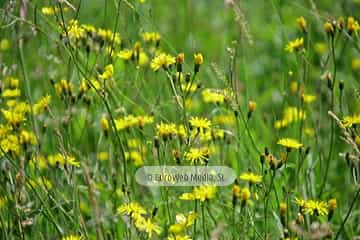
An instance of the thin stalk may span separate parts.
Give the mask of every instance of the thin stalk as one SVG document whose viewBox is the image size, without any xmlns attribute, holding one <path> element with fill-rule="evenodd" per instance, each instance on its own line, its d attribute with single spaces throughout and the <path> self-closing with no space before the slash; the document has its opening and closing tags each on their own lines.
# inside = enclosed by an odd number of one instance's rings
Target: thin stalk
<svg viewBox="0 0 360 240">
<path fill-rule="evenodd" d="M 335 126 L 335 122 L 333 120 L 331 123 L 331 128 L 330 145 L 328 155 L 328 157 L 326 161 L 325 173 L 320 190 L 319 197 L 319 199 L 322 195 L 324 191 L 326 183 L 328 176 L 329 169 L 333 151 Z M 335 94 L 334 89 L 335 91 L 336 75 L 337 70 L 336 67 L 336 59 L 335 52 L 334 37 L 331 37 L 331 48 L 333 64 L 333 79 L 331 93 L 331 111 L 334 111 L 334 104 Z"/>
<path fill-rule="evenodd" d="M 360 195 L 360 186 L 356 193 L 353 200 L 347 213 L 343 221 L 342 222 L 340 227 L 336 235 L 335 240 L 337 240 L 345 225 L 345 224 L 349 217 L 355 204 L 357 201 L 357 199 Z"/>
<path fill-rule="evenodd" d="M 204 204 L 206 203 L 202 203 L 201 205 L 202 217 L 203 233 L 203 238 L 204 240 L 207 239 L 206 223 L 205 217 Z"/>
</svg>

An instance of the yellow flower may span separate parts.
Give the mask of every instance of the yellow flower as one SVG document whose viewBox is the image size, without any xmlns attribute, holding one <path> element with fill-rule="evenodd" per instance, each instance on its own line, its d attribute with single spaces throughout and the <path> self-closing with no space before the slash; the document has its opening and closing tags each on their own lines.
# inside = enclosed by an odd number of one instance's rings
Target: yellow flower
<svg viewBox="0 0 360 240">
<path fill-rule="evenodd" d="M 109 130 L 110 126 L 108 120 L 104 115 L 101 119 L 101 127 L 104 132 L 110 131 Z"/>
<path fill-rule="evenodd" d="M 199 65 L 203 64 L 203 57 L 201 53 L 198 53 L 194 54 L 194 61 L 195 65 Z"/>
<path fill-rule="evenodd" d="M 159 123 L 161 124 L 157 124 L 156 129 L 156 134 L 158 137 L 162 137 L 165 140 L 169 139 L 172 136 L 177 134 L 177 129 L 176 125 L 172 123 L 168 124 L 164 123 Z"/>
<path fill-rule="evenodd" d="M 199 200 L 202 202 L 206 200 L 209 200 L 215 197 L 216 191 L 216 187 L 214 186 L 199 186 L 194 188 L 193 192 L 189 193 L 183 193 L 179 198 L 179 199 L 184 200 Z"/>
<path fill-rule="evenodd" d="M 67 37 L 68 36 L 71 38 L 69 39 L 77 40 L 84 37 L 85 36 L 85 32 L 83 28 L 78 25 L 78 21 L 74 19 L 71 19 L 66 27 L 67 27 L 67 31 L 65 32 L 64 30 L 63 35 L 63 36 Z"/>
<path fill-rule="evenodd" d="M 232 192 L 233 196 L 238 198 L 239 197 L 240 197 L 241 192 L 241 188 L 238 184 L 234 184 L 233 189 L 232 187 Z"/>
<path fill-rule="evenodd" d="M 192 117 L 191 117 L 189 121 L 191 127 L 195 128 L 200 131 L 204 131 L 205 130 L 210 129 L 211 123 L 211 121 L 206 118 Z"/>
<path fill-rule="evenodd" d="M 82 236 L 74 235 L 67 235 L 69 236 L 65 236 L 60 239 L 62 240 L 83 240 L 83 237 Z"/>
<path fill-rule="evenodd" d="M 101 161 L 107 161 L 109 158 L 109 153 L 107 152 L 99 152 L 97 155 L 97 159 Z"/>
<path fill-rule="evenodd" d="M 161 35 L 157 32 L 144 32 L 142 35 L 144 41 L 147 42 L 154 42 L 156 43 L 160 41 L 161 37 Z"/>
<path fill-rule="evenodd" d="M 324 24 L 324 28 L 327 33 L 331 35 L 333 35 L 335 31 L 334 25 L 329 21 L 328 21 Z"/>
<path fill-rule="evenodd" d="M 301 97 L 304 103 L 311 103 L 315 101 L 316 100 L 316 96 L 314 95 L 304 94 L 303 93 Z"/>
<path fill-rule="evenodd" d="M 283 217 L 286 213 L 287 209 L 287 204 L 285 203 L 280 203 L 280 213 Z"/>
<path fill-rule="evenodd" d="M 277 144 L 285 147 L 289 149 L 298 149 L 304 146 L 302 145 L 304 144 L 299 143 L 297 140 L 289 138 L 285 138 L 278 140 Z"/>
<path fill-rule="evenodd" d="M 119 214 L 123 214 L 128 215 L 128 216 L 137 218 L 139 216 L 146 214 L 146 211 L 139 203 L 135 202 L 129 202 L 131 203 L 126 203 L 117 208 L 117 213 Z"/>
<path fill-rule="evenodd" d="M 13 98 L 18 97 L 22 94 L 21 93 L 20 89 L 16 89 L 18 88 L 14 89 L 5 89 L 2 94 L 2 97 L 5 98 Z"/>
<path fill-rule="evenodd" d="M 192 240 L 192 238 L 187 235 L 176 235 L 174 236 L 170 236 L 166 239 L 169 240 Z"/>
<path fill-rule="evenodd" d="M 110 64 L 106 66 L 105 65 L 105 69 L 103 73 L 99 75 L 99 78 L 104 80 L 109 79 L 112 77 L 114 73 L 114 69 L 112 64 Z"/>
<path fill-rule="evenodd" d="M 55 6 L 50 6 L 52 7 L 43 7 L 41 8 L 41 12 L 45 15 L 54 15 L 54 14 L 59 12 L 60 10 L 59 8 Z M 64 11 L 62 12 L 67 12 L 68 10 L 67 6 L 66 8 L 65 6 L 62 10 Z"/>
<path fill-rule="evenodd" d="M 119 130 L 124 130 L 128 129 L 132 127 L 136 127 L 143 128 L 145 125 L 153 123 L 154 119 L 152 116 L 139 116 L 127 115 L 127 116 L 115 120 L 116 129 Z"/>
<path fill-rule="evenodd" d="M 10 47 L 10 43 L 8 39 L 4 38 L 5 39 L 1 39 L 0 42 L 0 49 L 1 51 L 5 51 L 9 49 Z"/>
<path fill-rule="evenodd" d="M 34 104 L 33 108 L 33 112 L 35 115 L 39 115 L 40 114 L 47 108 L 51 101 L 51 96 L 49 95 L 47 95 L 42 98 L 38 100 L 38 102 Z"/>
<path fill-rule="evenodd" d="M 206 200 L 210 200 L 210 199 L 214 198 L 217 190 L 215 186 L 198 186 L 200 187 L 195 187 L 194 192 L 196 199 L 200 200 L 202 202 Z"/>
<path fill-rule="evenodd" d="M 355 71 L 360 70 L 360 58 L 355 58 L 351 60 L 353 61 L 352 62 L 351 67 L 352 65 L 352 70 L 353 70 Z"/>
<path fill-rule="evenodd" d="M 169 232 L 174 234 L 178 234 L 182 232 L 188 227 L 194 224 L 195 218 L 196 218 L 196 214 L 194 212 L 190 212 L 186 217 L 184 214 L 177 214 L 176 217 L 176 223 L 170 226 L 169 228 Z"/>
<path fill-rule="evenodd" d="M 116 55 L 120 58 L 126 60 L 131 60 L 133 56 L 133 50 L 129 49 L 124 49 L 122 50 Z"/>
<path fill-rule="evenodd" d="M 305 202 L 307 202 L 301 198 L 296 198 L 296 196 L 294 201 L 296 205 L 297 204 L 301 209 L 305 206 Z"/>
<path fill-rule="evenodd" d="M 221 104 L 224 103 L 225 99 L 225 96 L 220 92 L 209 89 L 206 89 L 202 91 L 202 95 L 204 102 L 209 103 L 217 104 Z"/>
<path fill-rule="evenodd" d="M 133 161 L 135 166 L 142 166 L 144 164 L 142 156 L 140 152 L 136 151 L 131 151 L 129 152 L 125 152 L 125 158 L 126 160 L 129 159 Z"/>
<path fill-rule="evenodd" d="M 108 29 L 105 29 L 99 28 L 97 31 L 98 36 L 104 40 L 107 41 L 112 42 L 112 41 L 116 44 L 120 44 L 121 42 L 121 38 L 119 33 L 115 33 Z"/>
<path fill-rule="evenodd" d="M 17 136 L 15 135 L 9 134 L 11 135 L 8 135 L 0 141 L 0 145 L 1 149 L 0 156 L 4 155 L 2 154 L 11 152 L 17 155 L 21 154 L 20 153 L 20 144 Z"/>
<path fill-rule="evenodd" d="M 296 51 L 300 50 L 303 46 L 304 42 L 304 39 L 302 38 L 298 38 L 296 39 L 292 41 L 291 41 L 286 45 L 285 50 L 291 53 L 292 52 L 295 50 Z"/>
<path fill-rule="evenodd" d="M 330 211 L 334 211 L 337 207 L 337 202 L 336 198 L 333 198 L 329 200 L 328 203 L 328 207 Z"/>
<path fill-rule="evenodd" d="M 347 116 L 346 116 L 343 118 L 342 123 L 344 126 L 345 127 L 353 127 L 351 126 L 360 124 L 360 113 L 359 115 Z"/>
<path fill-rule="evenodd" d="M 209 148 L 190 148 L 189 151 L 185 152 L 184 156 L 186 160 L 191 162 L 191 164 L 202 164 L 207 163 L 210 156 L 210 152 Z"/>
<path fill-rule="evenodd" d="M 292 92 L 293 93 L 297 93 L 299 88 L 299 85 L 297 81 L 292 81 L 290 84 L 290 89 Z"/>
<path fill-rule="evenodd" d="M 262 177 L 261 175 L 257 175 L 253 173 L 249 172 L 247 173 L 245 173 L 241 174 L 239 178 L 242 180 L 247 181 L 252 184 L 261 183 L 262 181 Z"/>
<path fill-rule="evenodd" d="M 172 56 L 168 54 L 164 53 L 161 53 L 155 57 L 152 61 L 150 65 L 150 66 L 154 71 L 158 71 L 161 68 L 167 69 L 169 66 L 175 63 L 175 57 Z"/>
<path fill-rule="evenodd" d="M 11 126 L 15 127 L 19 126 L 19 124 L 26 120 L 24 112 L 17 112 L 13 110 L 12 111 L 8 110 L 1 110 L 3 115 L 6 120 Z"/>
<path fill-rule="evenodd" d="M 249 199 L 251 195 L 251 193 L 249 189 L 248 188 L 244 188 L 241 190 L 240 197 L 243 203 L 246 203 Z"/>
<path fill-rule="evenodd" d="M 302 16 L 296 19 L 296 23 L 299 29 L 303 31 L 304 32 L 306 32 L 307 24 L 305 18 Z"/>
<path fill-rule="evenodd" d="M 295 122 L 306 119 L 306 115 L 304 111 L 295 107 L 288 107 L 284 110 L 282 119 L 275 121 L 274 126 L 277 129 L 286 127 L 290 124 L 294 122 Z"/>
<path fill-rule="evenodd" d="M 34 155 L 30 161 L 30 166 L 31 166 L 40 170 L 46 169 L 47 167 L 47 163 L 46 158 L 42 155 Z"/>
<path fill-rule="evenodd" d="M 153 232 L 157 234 L 158 235 L 160 234 L 162 230 L 161 227 L 154 223 L 153 223 L 151 218 L 146 218 L 148 219 L 143 218 L 139 218 L 135 223 L 136 227 L 141 231 L 145 231 L 148 235 L 149 239 L 150 237 L 151 239 Z"/>
<path fill-rule="evenodd" d="M 303 211 L 305 214 L 312 215 L 320 215 L 320 216 L 329 214 L 328 213 L 328 207 L 326 202 L 314 200 L 306 200 L 304 205 L 303 207 Z"/>
<path fill-rule="evenodd" d="M 255 101 L 250 101 L 249 100 L 248 105 L 249 112 L 254 112 L 256 109 L 257 105 Z"/>
<path fill-rule="evenodd" d="M 37 144 L 37 140 L 34 133 L 33 132 L 29 132 L 25 130 L 22 130 L 20 133 L 19 138 L 19 142 L 22 144 L 28 144 L 35 145 Z"/>
<path fill-rule="evenodd" d="M 191 93 L 196 91 L 199 87 L 200 86 L 195 83 L 188 82 L 190 83 L 182 83 L 181 86 L 181 90 L 184 92 L 189 92 Z"/>
<path fill-rule="evenodd" d="M 358 21 L 357 21 L 352 17 L 348 17 L 347 22 L 347 29 L 349 33 L 350 34 L 355 33 L 356 35 L 359 30 L 360 28 Z"/>
<path fill-rule="evenodd" d="M 76 161 L 74 157 L 66 155 L 64 156 L 60 153 L 58 153 L 54 155 L 49 155 L 48 158 L 49 165 L 54 167 L 55 166 L 64 166 L 65 164 L 77 167 L 81 166 L 80 165 L 80 163 Z"/>
</svg>

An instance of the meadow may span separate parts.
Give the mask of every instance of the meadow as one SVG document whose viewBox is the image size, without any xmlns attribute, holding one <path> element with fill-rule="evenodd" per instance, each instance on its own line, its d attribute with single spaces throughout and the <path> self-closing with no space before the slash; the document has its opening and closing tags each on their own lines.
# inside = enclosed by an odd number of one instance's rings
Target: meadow
<svg viewBox="0 0 360 240">
<path fill-rule="evenodd" d="M 0 239 L 90 240 L 95 239 L 165 239 L 169 240 L 272 239 L 360 239 L 360 0 L 243 1 L 239 0 L 87 0 L 5 0 L 0 2 Z M 191 186 L 173 186 L 173 180 L 165 180 L 167 186 L 149 186 L 139 183 L 134 176 L 145 166 L 170 166 L 177 170 L 195 168 L 227 167 L 236 176 L 225 186 L 207 183 Z"/>
</svg>

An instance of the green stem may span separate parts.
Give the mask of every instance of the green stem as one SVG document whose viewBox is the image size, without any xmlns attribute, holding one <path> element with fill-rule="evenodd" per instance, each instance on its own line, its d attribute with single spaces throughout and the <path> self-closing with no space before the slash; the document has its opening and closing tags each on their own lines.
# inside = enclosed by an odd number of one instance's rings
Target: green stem
<svg viewBox="0 0 360 240">
<path fill-rule="evenodd" d="M 205 215 L 204 206 L 205 203 L 203 203 L 201 204 L 202 216 L 203 232 L 203 238 L 204 240 L 207 239 L 206 223 Z"/>
<path fill-rule="evenodd" d="M 346 215 L 346 216 L 342 222 L 340 227 L 336 235 L 335 240 L 337 240 L 345 225 L 345 224 L 349 217 L 355 204 L 357 201 L 357 199 L 360 195 L 360 186 L 356 193 L 354 198 Z"/>
</svg>

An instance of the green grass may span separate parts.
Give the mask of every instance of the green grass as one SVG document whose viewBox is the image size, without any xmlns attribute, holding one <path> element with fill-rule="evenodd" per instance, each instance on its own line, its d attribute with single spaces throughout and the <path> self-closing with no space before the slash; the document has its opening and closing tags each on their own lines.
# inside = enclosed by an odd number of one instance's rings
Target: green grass
<svg viewBox="0 0 360 240">
<path fill-rule="evenodd" d="M 359 188 L 360 176 L 360 136 L 358 128 L 359 120 L 355 118 L 353 126 L 344 128 L 327 113 L 331 110 L 340 120 L 360 113 L 359 71 L 360 53 L 359 31 L 349 34 L 347 25 L 348 17 L 352 16 L 359 21 L 360 4 L 355 1 L 247 1 L 180 1 L 148 0 L 143 4 L 136 0 L 102 1 L 70 1 L 71 5 L 35 0 L 28 3 L 25 19 L 19 17 L 24 9 L 18 1 L 0 2 L 0 87 L 1 91 L 0 106 L 2 111 L 0 119 L 0 239 L 71 239 L 70 235 L 87 239 L 284 239 L 288 233 L 290 239 L 321 239 L 327 235 L 330 239 L 355 239 L 360 236 Z M 148 187 L 139 185 L 134 178 L 137 169 L 143 165 L 191 165 L 185 155 L 192 148 L 209 148 L 208 165 L 225 165 L 233 168 L 237 176 L 248 171 L 263 177 L 261 183 L 251 184 L 241 179 L 228 186 L 216 188 L 216 194 L 208 196 L 208 200 L 181 200 L 182 194 L 192 192 L 194 187 Z M 156 72 L 149 66 L 160 51 L 176 56 L 184 52 L 183 74 L 187 73 L 198 87 L 192 94 L 183 91 L 178 80 L 171 81 L 177 67 L 163 68 Z M 51 102 L 38 115 L 31 106 L 24 114 L 24 119 L 14 125 L 5 114 L 25 102 L 33 106 L 45 95 L 51 95 Z M 107 40 L 101 40 L 97 32 L 92 36 L 84 34 L 79 41 L 71 37 L 69 19 L 77 19 L 78 25 L 87 24 L 111 31 Z M 214 132 L 207 141 L 199 139 L 203 135 L 190 126 L 189 120 L 195 116 L 212 120 L 211 131 L 225 130 L 225 139 L 214 139 Z M 181 141 L 177 134 L 166 140 L 156 132 L 160 122 L 186 126 L 189 136 Z M 148 58 L 146 66 L 138 66 L 135 60 L 125 61 L 116 55 L 123 49 L 133 49 L 137 41 Z M 273 127 L 289 106 L 305 111 L 306 118 L 291 123 L 279 129 Z M 223 104 L 205 103 L 202 91 L 207 88 L 233 92 Z M 138 122 L 123 130 L 116 129 L 121 119 L 128 115 L 152 117 L 153 121 L 143 126 Z M 300 208 L 295 202 L 295 198 L 322 201 L 327 214 L 310 213 L 311 202 Z M 188 215 L 191 210 L 197 214 L 194 221 L 187 219 L 188 226 L 179 233 L 172 233 L 173 226 L 182 214 Z M 133 202 L 139 203 L 146 211 L 140 219 L 117 208 Z M 346 25 L 332 35 L 325 32 L 324 25 L 328 20 L 337 21 L 342 15 Z M 276 143 L 280 138 L 294 138 L 304 146 L 290 151 Z M 145 32 L 157 32 L 161 35 L 160 46 L 144 42 L 141 34 Z M 300 50 L 290 53 L 284 50 L 288 42 L 300 37 L 305 38 Z M 63 78 L 73 86 L 69 94 L 59 94 L 56 90 Z M 194 74 L 194 61 L 192 56 L 199 52 L 205 58 L 198 74 Z M 233 116 L 233 123 L 217 124 L 214 118 L 221 115 Z M 160 227 L 161 231 L 153 231 L 151 236 L 146 232 L 145 219 Z M 115 71 L 109 79 L 103 80 L 99 77 L 111 63 Z M 307 20 L 306 34 L 297 27 L 296 20 L 300 15 Z M 316 96 L 316 101 L 309 103 L 301 102 L 302 93 Z M 44 6 L 57 7 L 56 14 L 48 15 L 41 12 Z M 248 119 L 248 101 L 256 101 L 256 108 Z M 11 89 L 20 89 L 20 96 L 7 97 L 5 93 Z M 35 143 L 25 139 L 23 129 L 36 137 Z M 19 87 L 10 86 L 9 77 L 19 78 Z M 246 197 L 246 189 L 234 194 L 237 184 L 243 189 L 249 188 L 252 196 Z M 332 90 L 324 76 L 326 71 L 331 74 Z M 328 200 L 336 198 L 337 208 L 332 210 Z M 83 81 L 89 88 L 81 95 L 79 89 Z M 113 32 L 120 33 L 121 43 L 115 43 Z M 98 159 L 101 152 L 108 152 L 107 160 Z M 278 168 L 272 168 L 271 159 L 273 155 Z M 283 203 L 288 205 L 283 215 L 280 210 Z M 191 102 L 191 107 L 183 107 L 185 99 Z M 69 157 L 74 157 L 76 164 L 71 164 Z M 295 81 L 299 89 L 291 90 Z M 57 165 L 50 160 L 58 156 Z M 108 53 L 108 47 L 115 54 L 111 57 Z M 319 43 L 326 47 L 319 52 Z M 341 80 L 345 89 L 338 88 Z M 265 156 L 266 148 L 271 154 Z M 104 118 L 109 126 L 103 125 Z"/>
</svg>

